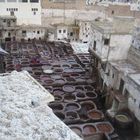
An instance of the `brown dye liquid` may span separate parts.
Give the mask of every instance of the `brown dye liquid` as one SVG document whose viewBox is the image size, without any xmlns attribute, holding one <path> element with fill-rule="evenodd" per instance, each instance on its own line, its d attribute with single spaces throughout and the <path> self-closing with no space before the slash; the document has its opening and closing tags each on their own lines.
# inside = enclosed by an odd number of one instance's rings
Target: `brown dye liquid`
<svg viewBox="0 0 140 140">
<path fill-rule="evenodd" d="M 72 129 L 72 131 L 73 131 L 78 135 L 80 136 L 82 134 L 81 130 L 75 127 L 74 127 L 70 129 Z"/>
<path fill-rule="evenodd" d="M 108 133 L 112 131 L 112 129 L 110 125 L 108 124 L 98 124 L 97 127 L 99 130 L 100 131 L 104 133 Z"/>
<path fill-rule="evenodd" d="M 94 134 L 96 132 L 96 128 L 93 126 L 88 125 L 84 127 L 83 130 L 85 135 Z"/>
<path fill-rule="evenodd" d="M 101 118 L 101 114 L 98 112 L 91 112 L 90 111 L 89 116 L 94 119 L 95 118 L 96 119 L 100 119 Z"/>
</svg>

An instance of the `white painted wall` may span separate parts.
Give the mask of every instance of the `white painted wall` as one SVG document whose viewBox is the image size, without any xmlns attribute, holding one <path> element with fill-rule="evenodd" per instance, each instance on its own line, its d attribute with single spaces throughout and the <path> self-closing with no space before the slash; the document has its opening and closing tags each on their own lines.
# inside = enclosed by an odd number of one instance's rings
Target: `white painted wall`
<svg viewBox="0 0 140 140">
<path fill-rule="evenodd" d="M 128 78 L 128 82 L 126 84 L 126 86 L 125 86 L 128 91 L 130 95 L 129 97 L 128 104 L 129 109 L 133 112 L 136 118 L 140 121 L 140 87 L 134 83 L 132 79 Z M 131 77 L 136 77 L 134 78 L 140 80 L 140 74 L 131 74 L 130 77 L 133 76 Z"/>
<path fill-rule="evenodd" d="M 57 29 L 57 39 L 61 39 L 59 40 L 64 39 L 66 39 L 64 38 L 68 39 L 68 27 L 64 26 L 58 26 Z M 61 31 L 61 32 L 60 33 L 60 31 Z M 64 31 L 65 31 L 65 32 L 64 33 Z"/>
<path fill-rule="evenodd" d="M 62 9 L 63 10 L 59 9 L 42 9 L 42 18 L 52 17 L 54 18 L 59 17 L 59 18 L 64 16 L 65 15 L 66 18 L 76 19 L 79 20 L 77 19 L 81 20 L 79 19 L 86 20 L 93 20 L 99 17 L 104 18 L 105 18 L 105 14 L 104 13 L 93 10 L 87 10 L 89 11 L 85 10 L 65 10 L 65 14 L 64 14 L 64 10 Z"/>
<path fill-rule="evenodd" d="M 128 58 L 127 57 L 128 51 L 131 45 L 132 39 L 132 35 L 126 34 L 127 35 L 123 34 L 122 35 L 120 34 L 104 34 L 95 29 L 94 30 L 93 28 L 91 37 L 92 47 L 94 47 L 94 41 L 96 41 L 96 52 L 95 50 L 96 54 L 102 59 L 102 61 L 110 60 L 108 61 L 121 60 Z M 104 43 L 104 39 L 110 39 L 110 41 L 109 45 L 105 45 Z"/>
<path fill-rule="evenodd" d="M 36 29 L 23 29 L 18 31 L 18 34 L 20 38 L 25 38 L 23 39 L 28 40 L 30 38 L 31 39 L 35 39 L 33 38 L 40 39 L 38 38 L 44 39 L 45 35 L 45 29 L 41 28 L 43 29 L 38 29 L 34 28 Z M 26 35 L 24 36 L 22 36 L 22 31 L 26 31 Z M 39 30 L 39 35 L 38 33 Z"/>
<path fill-rule="evenodd" d="M 115 35 L 112 34 L 110 40 L 110 50 L 108 59 L 109 61 L 116 60 L 122 60 L 127 58 L 128 51 L 131 45 L 132 39 L 132 35 L 117 35 L 113 34 Z"/>
<path fill-rule="evenodd" d="M 85 42 L 89 43 L 91 36 L 91 22 L 86 21 L 88 22 L 84 21 L 80 21 L 79 24 L 80 30 L 79 34 L 79 38 L 81 42 Z"/>
<path fill-rule="evenodd" d="M 17 24 L 19 25 L 24 24 L 28 25 L 29 24 L 34 24 L 41 25 L 41 7 L 40 0 L 39 1 L 39 3 L 33 3 L 27 2 L 29 3 L 15 2 L 0 2 L 0 16 L 9 15 L 10 15 L 10 11 L 7 11 L 7 8 L 18 8 L 18 11 L 15 11 L 14 13 L 17 18 Z M 37 8 L 38 10 L 37 12 L 36 10 L 36 15 L 33 14 L 32 8 Z"/>
</svg>

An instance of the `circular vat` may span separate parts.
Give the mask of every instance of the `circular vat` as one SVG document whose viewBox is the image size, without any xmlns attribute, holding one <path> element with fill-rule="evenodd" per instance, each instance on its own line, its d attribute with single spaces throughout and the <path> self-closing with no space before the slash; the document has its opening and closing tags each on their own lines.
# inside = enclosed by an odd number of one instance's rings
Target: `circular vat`
<svg viewBox="0 0 140 140">
<path fill-rule="evenodd" d="M 76 88 L 76 91 L 81 92 L 85 91 L 84 90 L 83 86 L 76 86 L 75 90 Z"/>
<path fill-rule="evenodd" d="M 93 92 L 88 92 L 87 91 L 86 96 L 92 98 L 96 98 L 97 96 L 97 94 Z"/>
<path fill-rule="evenodd" d="M 58 112 L 55 111 L 54 113 L 59 119 L 63 121 L 65 119 L 65 115 L 61 112 L 56 111 Z"/>
<path fill-rule="evenodd" d="M 97 110 L 92 110 L 88 112 L 88 117 L 91 119 L 97 121 L 95 120 L 100 120 L 104 118 L 104 115 L 101 111 Z"/>
<path fill-rule="evenodd" d="M 82 136 L 82 131 L 80 127 L 76 126 L 70 126 L 70 129 L 76 133 L 77 135 Z"/>
<path fill-rule="evenodd" d="M 57 73 L 62 73 L 63 71 L 63 69 L 62 69 L 56 68 L 58 69 L 54 69 L 54 72 Z"/>
<path fill-rule="evenodd" d="M 115 117 L 115 122 L 118 128 L 119 127 L 125 129 L 129 128 L 133 126 L 133 121 L 131 117 L 130 116 L 130 115 L 123 113 L 119 113 L 121 114 L 117 114 Z"/>
<path fill-rule="evenodd" d="M 96 126 L 100 132 L 105 133 L 112 133 L 114 130 L 110 123 L 106 123 L 102 122 L 101 123 L 97 123 Z"/>
<path fill-rule="evenodd" d="M 58 88 L 59 89 L 53 89 L 53 95 L 63 95 L 64 93 L 64 91 L 63 90 Z"/>
<path fill-rule="evenodd" d="M 85 125 L 83 128 L 83 133 L 84 135 L 88 135 L 95 134 L 97 131 L 95 126 L 91 125 Z"/>
<path fill-rule="evenodd" d="M 66 64 L 63 64 L 62 67 L 65 68 L 70 68 L 70 65 Z"/>
<path fill-rule="evenodd" d="M 81 102 L 81 107 L 82 111 L 86 112 L 92 110 L 92 109 L 96 109 L 96 106 L 93 102 L 89 101 L 83 101 L 85 102 Z"/>
<path fill-rule="evenodd" d="M 120 122 L 121 122 L 125 123 L 129 121 L 129 119 L 126 115 L 122 114 L 118 114 L 120 115 L 116 115 L 115 118 L 117 120 Z"/>
<path fill-rule="evenodd" d="M 85 93 L 83 92 L 77 92 L 76 95 L 77 98 L 80 99 L 84 99 L 85 97 Z"/>
<path fill-rule="evenodd" d="M 71 76 L 72 77 L 76 78 L 80 76 L 78 73 L 72 73 Z"/>
<path fill-rule="evenodd" d="M 77 103 L 67 103 L 65 107 L 65 111 L 76 111 L 80 109 L 80 105 Z"/>
<path fill-rule="evenodd" d="M 58 84 L 65 84 L 65 80 L 62 78 L 58 79 L 55 79 L 55 83 Z"/>
<path fill-rule="evenodd" d="M 53 109 L 54 110 L 63 110 L 63 105 L 58 103 L 49 103 L 49 107 Z"/>
<path fill-rule="evenodd" d="M 81 67 L 77 64 L 72 64 L 71 67 L 74 68 L 78 68 Z"/>
<path fill-rule="evenodd" d="M 84 87 L 86 91 L 93 91 L 94 90 L 92 86 L 91 86 L 88 85 Z"/>
<path fill-rule="evenodd" d="M 52 74 L 53 72 L 53 70 L 49 69 L 44 69 L 43 72 L 47 74 Z"/>
<path fill-rule="evenodd" d="M 56 79 L 61 79 L 61 76 L 59 75 L 51 75 L 51 78 Z"/>
<path fill-rule="evenodd" d="M 51 79 L 48 79 L 43 82 L 48 85 L 51 85 L 55 82 Z"/>
<path fill-rule="evenodd" d="M 71 92 L 70 93 L 75 91 L 75 87 L 71 85 L 64 85 L 63 87 L 63 91 L 65 92 L 69 92 L 67 93 Z"/>
<path fill-rule="evenodd" d="M 59 101 L 57 102 L 63 101 L 63 97 L 60 95 L 54 95 L 55 101 Z"/>
<path fill-rule="evenodd" d="M 67 102 L 71 102 L 76 100 L 76 99 L 75 95 L 71 94 L 65 94 L 64 97 L 64 101 Z"/>
<path fill-rule="evenodd" d="M 67 82 L 75 82 L 75 79 L 71 77 L 68 77 L 66 78 Z"/>
<path fill-rule="evenodd" d="M 66 113 L 66 117 L 69 119 L 73 119 L 71 120 L 79 118 L 77 113 L 73 111 L 69 111 L 67 112 Z"/>
</svg>

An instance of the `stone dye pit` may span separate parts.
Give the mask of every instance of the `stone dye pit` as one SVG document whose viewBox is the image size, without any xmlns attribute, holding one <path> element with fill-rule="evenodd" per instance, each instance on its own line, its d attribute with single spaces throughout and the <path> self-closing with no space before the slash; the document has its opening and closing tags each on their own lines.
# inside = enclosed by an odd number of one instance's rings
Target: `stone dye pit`
<svg viewBox="0 0 140 140">
<path fill-rule="evenodd" d="M 89 54 L 74 54 L 73 50 L 69 44 L 58 42 L 35 41 L 34 43 L 24 41 L 19 43 L 15 42 L 10 42 L 6 44 L 5 49 L 10 55 L 10 56 L 5 57 L 5 72 L 10 72 L 13 70 L 21 71 L 22 70 L 27 70 L 30 74 L 32 76 L 53 95 L 56 101 L 49 103 L 49 107 L 53 110 L 54 114 L 59 118 L 66 124 L 76 133 L 85 140 L 88 135 L 94 137 L 95 135 L 100 137 L 100 140 L 118 140 L 119 138 L 111 124 L 106 119 L 102 111 L 102 106 L 100 102 L 100 99 L 96 90 L 97 87 L 96 82 L 96 76 L 92 79 L 89 71 L 90 63 L 90 58 Z"/>
</svg>

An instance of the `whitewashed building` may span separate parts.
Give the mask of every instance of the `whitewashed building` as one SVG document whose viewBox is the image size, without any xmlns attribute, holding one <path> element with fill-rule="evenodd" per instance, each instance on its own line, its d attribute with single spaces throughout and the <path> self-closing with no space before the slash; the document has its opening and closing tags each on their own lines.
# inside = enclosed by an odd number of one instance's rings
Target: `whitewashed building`
<svg viewBox="0 0 140 140">
<path fill-rule="evenodd" d="M 105 105 L 108 110 L 107 113 L 110 117 L 114 118 L 120 111 L 125 109 L 129 110 L 130 114 L 132 114 L 133 124 L 134 127 L 132 127 L 139 136 L 140 134 L 140 51 L 138 42 L 139 42 L 139 31 L 138 29 L 136 33 L 134 33 L 132 44 L 127 53 L 125 52 L 124 55 L 126 53 L 126 57 L 122 58 L 120 54 L 120 59 L 111 59 L 107 61 L 105 62 L 107 63 L 99 63 L 98 68 L 100 75 L 99 84 L 100 82 L 100 90 L 103 94 Z M 114 56 L 115 58 L 115 54 L 114 52 Z M 117 54 L 117 49 L 116 52 Z"/>
<path fill-rule="evenodd" d="M 26 24 L 26 25 L 30 24 L 34 24 L 41 25 L 41 1 L 39 0 L 0 0 L 0 16 L 3 15 L 1 16 L 11 15 L 15 15 L 17 18 L 17 24 L 19 25 Z"/>
<path fill-rule="evenodd" d="M 113 21 L 114 22 L 105 21 L 99 22 L 94 22 L 92 25 L 92 41 L 89 51 L 91 54 L 91 71 L 94 76 L 94 73 L 98 73 L 98 75 L 97 79 L 99 83 L 100 87 L 99 88 L 106 93 L 110 85 L 104 81 L 107 81 L 108 83 L 108 75 L 112 72 L 105 67 L 108 67 L 108 62 L 117 61 L 119 61 L 127 59 L 128 52 L 130 47 L 131 47 L 132 37 L 132 33 L 134 25 L 134 19 L 130 17 L 115 17 Z M 111 102 L 108 101 L 107 103 L 108 103 L 107 107 L 110 106 Z M 115 77 L 113 76 L 115 75 L 111 74 L 112 77 Z M 116 87 L 116 85 L 118 84 L 114 83 Z M 111 83 L 112 84 L 113 84 L 112 80 Z"/>
<path fill-rule="evenodd" d="M 77 21 L 80 28 L 79 35 L 79 41 L 83 43 L 89 43 L 91 38 L 91 21 L 82 20 L 78 20 L 80 21 Z"/>
<path fill-rule="evenodd" d="M 0 16 L 0 38 L 1 42 L 15 40 L 16 38 L 16 34 L 19 29 L 19 26 L 17 26 L 17 20 L 15 16 Z"/>
<path fill-rule="evenodd" d="M 77 41 L 79 38 L 79 27 L 76 25 L 69 25 L 61 24 L 57 24 L 56 26 L 55 24 L 56 30 L 56 39 L 59 40 L 64 40 L 73 41 Z"/>
<path fill-rule="evenodd" d="M 45 39 L 46 36 L 47 38 L 46 28 L 42 26 L 34 25 L 28 25 L 26 26 L 20 26 L 20 28 L 17 33 L 17 37 L 19 40 L 22 39 L 28 40 L 33 39 Z"/>
</svg>

